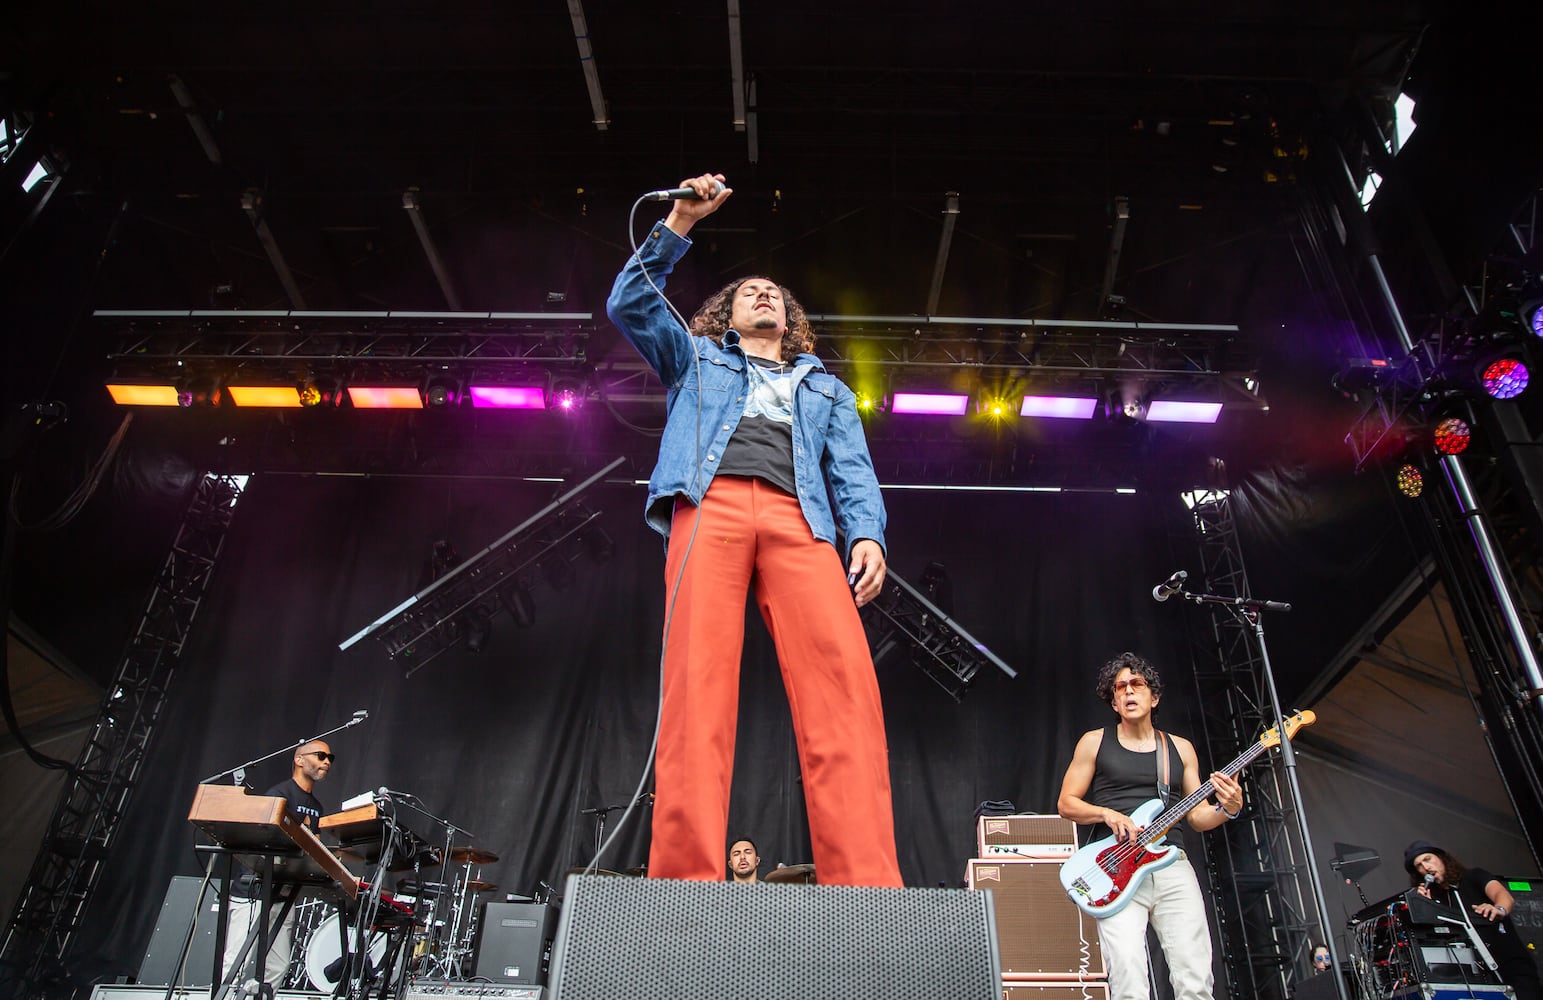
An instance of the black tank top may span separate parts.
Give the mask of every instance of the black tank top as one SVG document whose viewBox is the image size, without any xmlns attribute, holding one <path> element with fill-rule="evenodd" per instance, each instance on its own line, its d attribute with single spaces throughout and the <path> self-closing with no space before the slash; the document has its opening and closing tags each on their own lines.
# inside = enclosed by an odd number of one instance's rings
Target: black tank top
<svg viewBox="0 0 1543 1000">
<path fill-rule="evenodd" d="M 1084 800 L 1092 805 L 1112 809 L 1129 815 L 1144 802 L 1158 797 L 1158 767 L 1155 750 L 1140 752 L 1129 750 L 1119 742 L 1117 722 L 1106 727 L 1096 756 L 1094 776 Z M 1170 735 L 1166 740 L 1169 758 L 1168 778 L 1170 789 L 1168 806 L 1183 798 L 1184 765 L 1175 742 Z M 1097 823 L 1090 828 L 1084 843 L 1109 836 L 1111 832 L 1105 823 Z M 1168 842 L 1185 847 L 1182 822 L 1175 825 L 1166 838 Z"/>
</svg>

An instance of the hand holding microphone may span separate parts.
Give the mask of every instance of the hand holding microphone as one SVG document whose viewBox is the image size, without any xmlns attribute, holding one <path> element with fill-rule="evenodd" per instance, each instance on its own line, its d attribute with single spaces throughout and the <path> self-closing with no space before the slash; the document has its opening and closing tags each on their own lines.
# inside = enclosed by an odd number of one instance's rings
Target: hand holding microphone
<svg viewBox="0 0 1543 1000">
<path fill-rule="evenodd" d="M 684 181 L 680 187 L 651 192 L 644 196 L 643 200 L 661 201 L 672 200 L 671 210 L 665 221 L 666 226 L 678 235 L 685 236 L 694 224 L 717 210 L 734 191 L 726 186 L 723 174 L 704 174 Z"/>
</svg>

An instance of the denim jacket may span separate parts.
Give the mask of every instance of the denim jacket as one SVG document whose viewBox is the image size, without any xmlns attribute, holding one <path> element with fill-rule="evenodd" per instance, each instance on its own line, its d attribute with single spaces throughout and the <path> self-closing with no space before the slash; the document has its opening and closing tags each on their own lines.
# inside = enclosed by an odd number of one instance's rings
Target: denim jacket
<svg viewBox="0 0 1543 1000">
<path fill-rule="evenodd" d="M 748 386 L 747 359 L 735 330 L 726 332 L 721 346 L 706 337 L 692 336 L 682 327 L 643 275 L 643 266 L 661 289 L 674 265 L 691 246 L 690 240 L 675 234 L 661 222 L 616 278 L 607 307 L 610 318 L 667 386 L 667 420 L 645 507 L 646 523 L 668 538 L 675 495 L 699 504 L 712 481 L 718 461 L 741 419 Z M 872 539 L 884 548 L 885 510 L 852 391 L 809 353 L 795 358 L 793 461 L 799 504 L 814 537 L 835 544 L 837 517 L 849 551 L 859 539 Z"/>
</svg>

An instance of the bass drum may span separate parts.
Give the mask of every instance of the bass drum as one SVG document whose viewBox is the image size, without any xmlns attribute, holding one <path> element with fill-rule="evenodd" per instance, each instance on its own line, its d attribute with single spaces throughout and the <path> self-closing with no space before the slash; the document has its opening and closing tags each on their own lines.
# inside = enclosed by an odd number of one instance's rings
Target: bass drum
<svg viewBox="0 0 1543 1000">
<path fill-rule="evenodd" d="M 312 987 L 317 990 L 332 993 L 343 974 L 340 959 L 342 955 L 339 930 L 341 919 L 339 913 L 333 913 L 318 925 L 307 940 L 305 955 L 305 968 Z M 383 959 L 388 946 L 387 934 L 378 932 L 372 934 L 368 949 L 371 965 L 377 968 Z M 348 933 L 350 948 L 354 942 L 354 932 L 350 929 Z"/>
</svg>

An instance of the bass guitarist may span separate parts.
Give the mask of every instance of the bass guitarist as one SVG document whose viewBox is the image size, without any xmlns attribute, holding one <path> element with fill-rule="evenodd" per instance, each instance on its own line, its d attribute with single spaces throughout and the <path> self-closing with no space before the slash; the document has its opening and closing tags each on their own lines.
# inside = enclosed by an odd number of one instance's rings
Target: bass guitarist
<svg viewBox="0 0 1543 1000">
<path fill-rule="evenodd" d="M 1096 696 L 1114 709 L 1119 722 L 1082 734 L 1063 780 L 1057 808 L 1062 817 L 1091 827 L 1089 841 L 1110 836 L 1127 843 L 1140 831 L 1129 814 L 1146 801 L 1161 797 L 1165 805 L 1197 791 L 1201 784 L 1197 754 L 1189 740 L 1157 731 L 1152 720 L 1163 690 L 1157 669 L 1141 657 L 1127 651 L 1104 665 L 1097 679 Z M 1111 1000 L 1149 1000 L 1149 975 L 1146 951 L 1146 927 L 1155 929 L 1167 961 L 1176 1000 L 1212 1000 L 1212 944 L 1200 890 L 1193 867 L 1181 853 L 1176 862 L 1147 874 L 1122 907 L 1099 921 L 1099 933 L 1108 973 Z M 1244 801 L 1240 784 L 1224 773 L 1209 776 L 1216 791 L 1216 804 L 1201 800 L 1186 816 L 1195 831 L 1211 830 L 1239 814 Z M 1170 776 L 1179 778 L 1181 787 L 1168 794 Z M 1176 828 L 1167 839 L 1182 845 L 1182 833 Z"/>
</svg>

